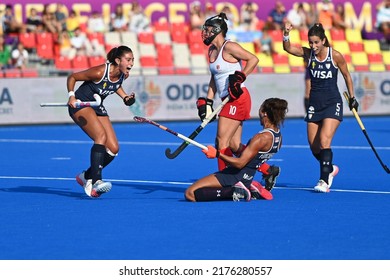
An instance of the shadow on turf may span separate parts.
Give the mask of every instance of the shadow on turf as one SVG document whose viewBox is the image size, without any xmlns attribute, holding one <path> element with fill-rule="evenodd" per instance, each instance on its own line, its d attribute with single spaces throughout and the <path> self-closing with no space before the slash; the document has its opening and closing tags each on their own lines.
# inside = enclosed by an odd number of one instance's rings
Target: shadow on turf
<svg viewBox="0 0 390 280">
<path fill-rule="evenodd" d="M 57 195 L 69 197 L 80 198 L 87 198 L 85 194 L 82 192 L 76 192 L 70 191 L 67 189 L 56 189 L 48 187 L 36 186 L 18 186 L 20 187 L 8 188 L 4 188 L 0 189 L 0 191 L 6 192 L 21 193 L 29 193 L 46 194 Z"/>
</svg>

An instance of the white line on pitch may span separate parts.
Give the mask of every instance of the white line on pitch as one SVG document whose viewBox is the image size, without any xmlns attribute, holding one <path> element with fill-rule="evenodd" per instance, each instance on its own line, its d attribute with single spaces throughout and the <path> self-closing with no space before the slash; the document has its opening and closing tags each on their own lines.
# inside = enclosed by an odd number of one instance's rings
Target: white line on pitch
<svg viewBox="0 0 390 280">
<path fill-rule="evenodd" d="M 77 140 L 55 140 L 33 139 L 0 139 L 0 143 L 29 143 L 42 144 L 40 143 L 49 144 L 86 144 L 90 145 L 92 143 L 91 141 Z M 135 145 L 158 146 L 177 146 L 181 144 L 181 142 L 147 142 L 125 141 L 118 141 L 122 145 Z M 332 146 L 332 149 L 339 149 L 360 150 L 369 150 L 372 148 L 369 146 Z M 283 149 L 289 148 L 292 149 L 309 149 L 309 145 L 292 145 L 284 144 Z M 374 148 L 377 150 L 390 150 L 390 147 L 383 147 L 378 146 Z M 203 143 L 207 145 L 213 143 Z"/>
<path fill-rule="evenodd" d="M 156 184 L 159 185 L 163 184 L 176 185 L 183 185 L 188 186 L 192 184 L 187 182 L 167 181 L 143 180 L 138 180 L 116 179 L 111 179 L 107 178 L 107 181 L 113 182 L 128 183 Z M 69 181 L 74 181 L 74 178 L 54 177 L 42 177 L 20 176 L 0 176 L 0 179 L 5 179 L 28 180 L 48 180 Z M 339 192 L 358 193 L 381 194 L 390 194 L 390 191 L 382 191 L 360 190 L 352 190 L 334 189 L 332 188 L 331 192 Z M 289 187 L 275 187 L 275 189 L 286 190 L 314 190 L 311 188 Z"/>
</svg>

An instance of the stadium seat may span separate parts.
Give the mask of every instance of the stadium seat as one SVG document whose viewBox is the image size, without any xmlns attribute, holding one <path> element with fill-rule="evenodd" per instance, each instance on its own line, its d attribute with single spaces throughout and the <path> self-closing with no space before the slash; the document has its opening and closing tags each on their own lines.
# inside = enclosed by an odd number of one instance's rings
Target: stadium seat
<svg viewBox="0 0 390 280">
<path fill-rule="evenodd" d="M 22 77 L 22 74 L 20 69 L 16 68 L 14 69 L 8 69 L 4 70 L 4 77 L 7 78 L 18 78 Z"/>
<path fill-rule="evenodd" d="M 194 42 L 190 44 L 189 45 L 191 54 L 204 54 L 205 56 L 206 52 L 205 45 L 202 43 Z"/>
<path fill-rule="evenodd" d="M 382 51 L 382 55 L 384 64 L 386 68 L 386 70 L 390 70 L 390 51 Z"/>
<path fill-rule="evenodd" d="M 367 54 L 379 54 L 381 53 L 380 44 L 378 40 L 363 40 L 364 50 Z"/>
<path fill-rule="evenodd" d="M 187 38 L 187 33 L 181 30 L 172 30 L 171 33 L 171 37 L 173 42 L 178 43 L 183 43 L 187 44 L 188 43 Z"/>
<path fill-rule="evenodd" d="M 349 47 L 351 52 L 363 52 L 364 50 L 364 46 L 362 42 L 349 42 Z"/>
<path fill-rule="evenodd" d="M 189 29 L 189 27 L 188 23 L 184 22 L 172 22 L 170 25 L 170 29 L 171 31 L 176 30 L 178 30 L 185 33 L 188 33 Z"/>
<path fill-rule="evenodd" d="M 332 38 L 332 41 L 344 41 L 345 39 L 345 31 L 342 29 L 338 29 L 334 28 L 330 30 L 330 34 Z"/>
<path fill-rule="evenodd" d="M 171 38 L 170 33 L 169 31 L 156 31 L 154 34 L 154 38 L 155 44 L 169 44 L 169 46 L 172 42 Z"/>
<path fill-rule="evenodd" d="M 156 47 L 154 44 L 148 43 L 140 43 L 139 46 L 139 56 L 142 57 L 146 57 L 144 56 L 151 57 L 155 57 L 157 56 Z"/>
<path fill-rule="evenodd" d="M 282 64 L 285 65 L 289 65 L 289 61 L 288 56 L 287 54 L 282 54 L 274 53 L 276 54 L 272 54 L 272 58 L 274 63 L 274 65 L 278 65 Z"/>
<path fill-rule="evenodd" d="M 352 52 L 351 55 L 352 63 L 354 67 L 355 71 L 369 71 L 369 64 L 367 54 L 364 52 Z"/>
<path fill-rule="evenodd" d="M 106 60 L 106 58 L 101 56 L 91 56 L 89 57 L 88 58 L 88 62 L 91 68 L 92 67 L 99 65 L 104 64 Z"/>
<path fill-rule="evenodd" d="M 164 75 L 173 74 L 174 74 L 173 56 L 172 49 L 171 45 L 164 44 L 160 44 L 156 46 L 157 54 L 157 62 L 159 69 L 159 73 Z"/>
<path fill-rule="evenodd" d="M 104 35 L 104 41 L 106 45 L 117 46 L 121 45 L 122 44 L 120 34 L 121 33 L 117 32 L 111 31 L 113 32 L 105 32 Z"/>
<path fill-rule="evenodd" d="M 54 63 L 57 69 L 66 70 L 70 70 L 72 68 L 70 59 L 66 57 L 62 56 L 59 56 L 54 59 Z"/>
<path fill-rule="evenodd" d="M 362 43 L 362 35 L 360 30 L 359 29 L 355 29 L 347 28 L 345 31 L 345 39 L 349 42 L 358 42 Z"/>
<path fill-rule="evenodd" d="M 158 31 L 170 31 L 170 25 L 168 21 L 154 21 L 152 24 L 153 28 L 155 32 Z"/>
<path fill-rule="evenodd" d="M 121 33 L 121 44 L 129 47 L 132 49 L 138 47 L 138 36 L 135 32 L 129 31 L 124 31 L 122 32 Z"/>
<path fill-rule="evenodd" d="M 300 32 L 296 29 L 292 29 L 289 34 L 290 38 L 290 41 L 295 44 L 301 44 L 301 39 Z"/>
<path fill-rule="evenodd" d="M 38 70 L 34 68 L 26 68 L 21 70 L 22 77 L 38 77 L 39 75 Z"/>
<path fill-rule="evenodd" d="M 191 54 L 190 59 L 191 57 L 191 62 L 192 74 L 209 74 L 209 66 L 205 56 L 203 55 L 205 54 Z"/>
<path fill-rule="evenodd" d="M 278 30 L 270 30 L 269 33 L 270 37 L 272 38 L 273 42 L 277 44 L 278 42 L 282 42 L 283 38 L 283 34 L 281 30 L 277 29 Z"/>
<path fill-rule="evenodd" d="M 298 57 L 293 55 L 289 55 L 288 58 L 289 63 L 291 70 L 291 72 L 303 72 L 305 71 L 305 67 L 303 58 L 302 57 Z"/>
<path fill-rule="evenodd" d="M 159 74 L 164 75 L 172 75 L 175 73 L 174 68 L 173 62 L 173 58 L 168 56 L 158 56 L 157 58 L 157 62 L 158 66 Z"/>
<path fill-rule="evenodd" d="M 172 46 L 171 45 L 163 44 L 157 44 L 156 46 L 157 56 L 163 56 L 171 58 L 173 58 Z"/>
<path fill-rule="evenodd" d="M 174 42 L 172 46 L 173 54 L 174 64 L 176 71 L 177 74 L 189 74 L 191 73 L 190 68 L 191 68 L 190 57 L 190 53 L 189 49 L 188 44 L 182 43 L 176 43 Z"/>
<path fill-rule="evenodd" d="M 152 32 L 141 32 L 139 33 L 138 34 L 138 39 L 139 43 L 153 44 L 155 43 L 154 38 L 154 36 Z"/>
<path fill-rule="evenodd" d="M 36 39 L 37 45 L 45 44 L 48 45 L 53 45 L 54 43 L 54 38 L 52 33 L 47 32 L 44 32 L 40 33 L 35 33 L 36 35 Z"/>
<path fill-rule="evenodd" d="M 384 64 L 372 63 L 370 63 L 369 66 L 369 71 L 372 72 L 385 72 L 386 70 L 386 68 Z"/>
<path fill-rule="evenodd" d="M 188 34 L 188 42 L 190 45 L 196 43 L 204 45 L 203 44 L 203 43 L 201 35 L 201 30 L 197 29 L 193 29 L 195 30 L 191 30 Z"/>
<path fill-rule="evenodd" d="M 384 64 L 382 53 L 367 53 L 368 61 L 371 65 L 371 63 L 376 64 Z"/>
<path fill-rule="evenodd" d="M 54 49 L 53 44 L 47 44 L 43 43 L 37 45 L 37 54 L 40 58 L 45 59 L 54 59 Z"/>
<path fill-rule="evenodd" d="M 36 49 L 37 44 L 36 39 L 35 33 L 23 32 L 25 33 L 20 33 L 18 37 L 19 37 L 19 42 L 21 42 L 25 48 L 31 50 Z"/>
<path fill-rule="evenodd" d="M 155 57 L 150 57 L 145 56 L 140 58 L 140 62 L 142 67 L 142 73 L 145 75 L 156 75 L 158 74 L 157 67 L 157 62 Z"/>
<path fill-rule="evenodd" d="M 91 43 L 93 40 L 97 40 L 99 44 L 104 45 L 105 45 L 105 37 L 104 33 L 98 32 L 89 32 L 91 33 L 87 33 L 87 37 Z"/>
<path fill-rule="evenodd" d="M 333 40 L 331 44 L 334 49 L 338 51 L 342 54 L 344 55 L 346 54 L 350 54 L 351 50 L 348 42 L 344 40 L 345 41 Z"/>
<path fill-rule="evenodd" d="M 90 67 L 88 57 L 83 55 L 79 55 L 72 59 L 71 62 L 71 67 L 74 69 L 86 69 Z"/>
<path fill-rule="evenodd" d="M 280 74 L 290 73 L 291 71 L 290 67 L 289 65 L 285 65 L 281 64 L 279 65 L 275 65 L 274 68 L 274 72 Z"/>
<path fill-rule="evenodd" d="M 260 72 L 265 73 L 273 73 L 274 71 L 273 67 L 274 67 L 272 56 L 269 56 L 263 53 L 256 53 L 256 57 L 257 56 L 259 60 L 258 65 Z"/>
<path fill-rule="evenodd" d="M 240 46 L 246 50 L 253 54 L 255 54 L 255 47 L 253 42 L 239 42 Z"/>
</svg>

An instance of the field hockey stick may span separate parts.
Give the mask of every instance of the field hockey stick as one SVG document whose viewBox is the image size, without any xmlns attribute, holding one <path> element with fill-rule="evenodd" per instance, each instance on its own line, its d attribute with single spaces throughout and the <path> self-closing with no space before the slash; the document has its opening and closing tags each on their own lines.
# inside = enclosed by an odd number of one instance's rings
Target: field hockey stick
<svg viewBox="0 0 390 280">
<path fill-rule="evenodd" d="M 209 117 L 204 119 L 202 123 L 195 129 L 188 138 L 193 139 L 197 136 L 210 121 L 221 111 L 223 107 L 229 100 L 229 96 L 223 100 L 223 101 L 212 113 Z M 172 154 L 170 149 L 168 147 L 165 151 L 166 158 L 173 159 L 179 155 L 189 144 L 189 142 L 184 141 Z"/>
<path fill-rule="evenodd" d="M 96 107 L 100 106 L 101 102 L 101 98 L 98 94 L 94 94 L 95 101 L 79 101 L 79 100 L 75 102 L 75 106 L 76 108 L 87 107 Z M 68 106 L 68 103 L 41 103 L 40 106 L 43 107 L 64 107 Z"/>
<path fill-rule="evenodd" d="M 384 170 L 388 173 L 390 173 L 390 171 L 389 169 L 382 161 L 373 145 L 359 116 L 355 108 L 351 108 L 353 109 L 351 110 L 355 117 L 359 125 L 369 144 L 374 153 Z M 350 96 L 348 92 L 345 91 L 343 94 L 349 104 L 349 102 Z"/>
<path fill-rule="evenodd" d="M 202 149 L 208 149 L 207 147 L 189 138 L 166 127 L 154 121 L 138 116 L 134 116 L 134 119 L 136 122 L 147 123 L 151 124 L 157 127 L 174 135 L 189 143 L 194 145 Z"/>
</svg>

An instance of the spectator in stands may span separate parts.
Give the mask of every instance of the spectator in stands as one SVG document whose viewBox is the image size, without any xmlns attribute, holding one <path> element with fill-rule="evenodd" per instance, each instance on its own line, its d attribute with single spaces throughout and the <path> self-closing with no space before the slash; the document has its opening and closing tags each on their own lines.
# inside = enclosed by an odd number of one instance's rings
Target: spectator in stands
<svg viewBox="0 0 390 280">
<path fill-rule="evenodd" d="M 301 30 L 307 30 L 307 18 L 303 3 L 299 3 L 295 6 L 294 6 L 288 11 L 287 16 L 287 20 L 293 25 L 294 29 Z"/>
<path fill-rule="evenodd" d="M 238 21 L 235 17 L 233 13 L 229 4 L 225 4 L 227 5 L 224 5 L 221 11 L 221 12 L 225 13 L 228 19 L 229 19 L 227 23 L 228 27 L 228 30 L 234 30 L 236 26 L 237 21 Z M 214 10 L 212 9 L 213 16 L 215 14 Z M 206 8 L 207 10 L 207 7 Z"/>
<path fill-rule="evenodd" d="M 61 31 L 67 28 L 67 24 L 66 23 L 67 17 L 65 13 L 64 12 L 65 6 L 61 3 L 57 3 L 55 12 L 54 13 L 56 20 L 59 24 L 61 27 Z"/>
<path fill-rule="evenodd" d="M 31 8 L 28 16 L 25 23 L 27 32 L 32 32 L 36 33 L 42 26 L 42 17 L 39 15 L 38 14 L 36 9 L 35 8 Z"/>
<path fill-rule="evenodd" d="M 344 4 L 338 3 L 335 7 L 335 11 L 333 15 L 333 19 L 332 24 L 333 22 L 333 27 L 331 28 L 344 30 L 344 29 L 348 28 L 348 26 L 345 20 L 345 15 Z"/>
<path fill-rule="evenodd" d="M 244 4 L 243 4 L 241 8 L 240 15 L 240 29 L 244 31 L 256 31 L 257 29 L 257 24 L 259 20 L 258 19 L 256 15 L 256 11 L 253 3 L 252 2 L 248 2 Z"/>
<path fill-rule="evenodd" d="M 309 5 L 306 7 L 308 7 L 306 11 L 306 24 L 307 28 L 309 28 L 315 24 L 315 23 L 319 22 L 318 17 L 319 17 L 316 3 L 312 2 L 306 5 Z"/>
<path fill-rule="evenodd" d="M 42 21 L 44 29 L 45 32 L 49 32 L 55 34 L 59 34 L 62 29 L 61 24 L 58 22 L 57 21 L 53 12 L 49 11 L 49 5 L 44 5 L 44 8 L 42 14 Z"/>
<path fill-rule="evenodd" d="M 19 42 L 17 45 L 17 47 L 12 51 L 11 55 L 13 62 L 13 67 L 20 69 L 25 69 L 27 66 L 29 57 L 29 53 L 28 52 L 24 47 L 23 43 Z"/>
<path fill-rule="evenodd" d="M 115 6 L 115 10 L 114 13 L 111 14 L 110 27 L 110 31 L 115 31 L 120 32 L 128 30 L 128 21 L 124 15 L 123 6 L 122 4 L 118 4 Z"/>
<path fill-rule="evenodd" d="M 272 55 L 274 52 L 275 54 L 274 44 L 272 38 L 269 34 L 268 26 L 267 28 L 266 26 L 263 30 L 261 38 L 258 39 L 254 42 L 259 52 L 265 53 L 267 55 Z"/>
<path fill-rule="evenodd" d="M 151 31 L 151 24 L 149 18 L 144 14 L 142 6 L 137 2 L 139 1 L 134 1 L 132 4 L 132 8 L 130 13 L 129 26 L 129 30 L 135 32 L 135 33 L 146 32 Z"/>
<path fill-rule="evenodd" d="M 282 30 L 282 26 L 283 27 L 286 20 L 287 13 L 285 7 L 281 1 L 277 1 L 276 0 L 274 9 L 271 10 L 268 16 L 265 24 L 269 30 Z"/>
<path fill-rule="evenodd" d="M 322 25 L 325 30 L 329 30 L 332 29 L 333 25 L 334 11 L 331 1 L 332 0 L 323 0 L 322 3 L 322 7 L 319 12 L 318 19 L 318 20 Z"/>
<path fill-rule="evenodd" d="M 78 28 L 80 28 L 80 19 L 77 14 L 75 10 L 71 10 L 68 17 L 67 16 L 66 23 L 66 30 L 71 33 Z"/>
<path fill-rule="evenodd" d="M 6 5 L 4 12 L 4 14 L 1 20 L 2 24 L 3 32 L 4 34 L 17 33 L 21 32 L 23 25 L 18 22 L 17 21 L 14 15 L 13 10 L 13 6 L 11 5 Z"/>
<path fill-rule="evenodd" d="M 82 32 L 80 28 L 76 28 L 73 33 L 73 35 L 70 39 L 71 48 L 74 50 L 70 52 L 70 57 L 79 56 L 105 56 L 105 53 L 104 46 L 99 44 L 99 43 L 96 39 L 92 42 L 90 41 L 84 32 Z"/>
<path fill-rule="evenodd" d="M 76 54 L 76 50 L 73 50 L 72 46 L 71 45 L 69 32 L 66 30 L 62 30 L 64 31 L 60 32 L 56 43 L 59 45 L 59 49 L 60 55 L 68 58 L 72 59 L 74 58 Z"/>
<path fill-rule="evenodd" d="M 382 32 L 387 43 L 390 43 L 390 0 L 384 0 L 379 4 L 377 5 L 376 10 L 376 28 L 381 32 Z"/>
<path fill-rule="evenodd" d="M 8 69 L 12 67 L 11 51 L 11 47 L 5 43 L 5 39 L 3 34 L 2 36 L 0 33 L 0 69 Z"/>
<path fill-rule="evenodd" d="M 213 5 L 210 1 L 206 1 L 205 4 L 205 9 L 204 16 L 205 20 L 215 15 L 215 9 Z M 230 19 L 233 19 L 234 17 L 227 17 Z M 230 14 L 229 15 L 227 14 L 229 16 Z"/>
<path fill-rule="evenodd" d="M 87 28 L 89 32 L 94 33 L 96 32 L 101 33 L 105 32 L 109 29 L 108 28 L 105 23 L 101 13 L 94 11 L 88 19 L 87 24 Z"/>
<path fill-rule="evenodd" d="M 201 30 L 204 22 L 205 20 L 205 16 L 203 11 L 202 10 L 201 4 L 199 1 L 195 1 L 191 3 L 190 4 L 190 26 L 191 30 Z"/>
</svg>

